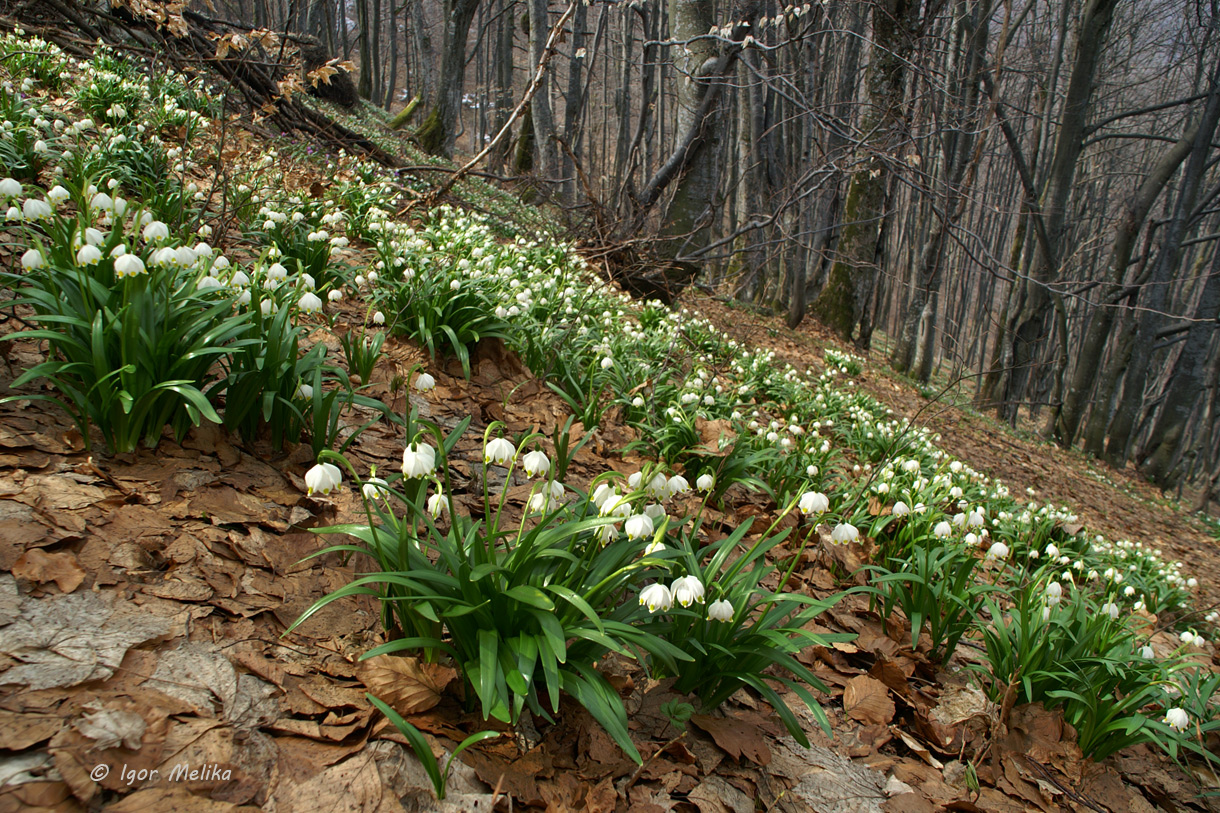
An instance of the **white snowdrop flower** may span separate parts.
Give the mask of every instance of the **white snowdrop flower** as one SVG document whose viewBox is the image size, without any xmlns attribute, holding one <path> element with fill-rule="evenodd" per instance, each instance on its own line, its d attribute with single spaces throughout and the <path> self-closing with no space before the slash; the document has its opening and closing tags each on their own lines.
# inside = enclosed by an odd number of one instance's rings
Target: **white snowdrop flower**
<svg viewBox="0 0 1220 813">
<path fill-rule="evenodd" d="M 487 443 L 484 452 L 484 459 L 485 463 L 494 463 L 501 466 L 506 465 L 515 455 L 516 450 L 512 443 L 504 438 L 494 438 Z"/>
<path fill-rule="evenodd" d="M 381 499 L 388 498 L 389 494 L 388 485 L 385 480 L 371 475 L 369 479 L 362 485 L 362 495 L 366 500 Z"/>
<path fill-rule="evenodd" d="M 690 485 L 686 478 L 679 474 L 675 474 L 668 482 L 665 489 L 665 497 L 671 498 L 677 495 L 689 492 L 691 489 Z"/>
<path fill-rule="evenodd" d="M 191 268 L 197 260 L 196 254 L 190 247 L 182 246 L 174 250 L 175 256 L 174 262 L 181 268 Z"/>
<path fill-rule="evenodd" d="M 402 473 L 405 478 L 412 479 L 422 477 L 432 474 L 436 467 L 436 450 L 431 446 L 425 443 L 409 444 L 405 449 L 403 455 Z"/>
<path fill-rule="evenodd" d="M 300 297 L 298 304 L 299 309 L 304 313 L 317 313 L 321 312 L 323 305 L 322 300 L 315 294 L 311 292 L 307 292 Z"/>
<path fill-rule="evenodd" d="M 1008 547 L 1005 543 L 997 541 L 991 545 L 985 558 L 990 561 L 1005 559 L 1009 556 L 1010 551 Z"/>
<path fill-rule="evenodd" d="M 430 374 L 426 372 L 420 372 L 416 378 L 414 384 L 416 390 L 422 392 L 428 392 L 434 389 L 436 385 L 435 378 Z"/>
<path fill-rule="evenodd" d="M 545 453 L 539 450 L 535 450 L 526 454 L 522 460 L 522 465 L 525 472 L 529 477 L 542 476 L 548 472 L 550 467 L 550 462 Z"/>
<path fill-rule="evenodd" d="M 276 262 L 266 269 L 266 278 L 277 282 L 287 280 L 287 268 L 278 262 Z"/>
<path fill-rule="evenodd" d="M 952 534 L 952 525 L 947 521 L 942 521 L 937 524 L 933 530 L 934 535 L 940 538 L 946 538 Z"/>
<path fill-rule="evenodd" d="M 655 583 L 646 587 L 640 592 L 639 604 L 648 608 L 649 613 L 654 613 L 658 610 L 665 612 L 669 611 L 673 604 L 674 598 L 668 587 L 659 583 Z M 612 528 L 614 526 L 604 526 Z"/>
<path fill-rule="evenodd" d="M 1047 595 L 1047 603 L 1052 606 L 1060 604 L 1063 594 L 1063 588 L 1059 582 L 1051 582 L 1047 587 L 1046 593 Z"/>
<path fill-rule="evenodd" d="M 733 617 L 734 611 L 732 604 L 728 601 L 723 599 L 715 601 L 708 605 L 708 620 L 726 623 L 730 623 Z"/>
<path fill-rule="evenodd" d="M 317 491 L 325 495 L 339 486 L 342 478 L 340 469 L 335 465 L 328 463 L 318 463 L 306 473 L 305 480 L 307 487 L 307 492 L 310 496 Z"/>
<path fill-rule="evenodd" d="M 829 511 L 829 497 L 823 493 L 810 491 L 802 494 L 797 507 L 807 516 L 811 514 L 821 514 Z M 855 539 L 854 535 L 845 541 L 851 541 Z M 834 533 L 838 533 L 840 529 L 836 528 Z M 836 541 L 842 541 L 836 538 Z"/>
<path fill-rule="evenodd" d="M 449 286 L 452 291 L 457 291 L 461 288 L 461 283 L 459 279 L 455 279 L 451 281 Z"/>
<path fill-rule="evenodd" d="M 314 392 L 313 388 L 310 384 L 304 383 L 300 383 L 297 388 L 295 395 L 296 398 L 304 400 L 311 400 Z"/>
<path fill-rule="evenodd" d="M 95 265 L 100 262 L 103 256 L 101 251 L 95 245 L 87 245 L 80 248 L 76 256 L 77 264 L 84 266 Z"/>
<path fill-rule="evenodd" d="M 51 204 L 46 201 L 29 198 L 24 201 L 22 208 L 22 215 L 25 220 L 29 220 L 36 221 L 49 219 L 53 212 Z"/>
<path fill-rule="evenodd" d="M 968 532 L 963 539 L 964 543 L 968 546 L 973 547 L 977 546 L 980 542 L 980 537 L 972 532 Z"/>
<path fill-rule="evenodd" d="M 1110 618 L 1116 620 L 1119 615 L 1119 608 L 1117 604 L 1113 602 L 1107 602 L 1101 606 L 1101 612 L 1110 616 Z"/>
<path fill-rule="evenodd" d="M 1053 543 L 1047 545 L 1044 550 L 1044 551 L 1048 557 L 1057 558 L 1060 554 L 1059 549 Z"/>
<path fill-rule="evenodd" d="M 698 490 L 705 492 L 710 492 L 714 486 L 714 478 L 712 474 L 708 473 L 704 473 L 697 478 L 696 483 Z"/>
<path fill-rule="evenodd" d="M 1162 722 L 1168 725 L 1173 729 L 1180 732 L 1186 730 L 1190 724 L 1189 714 L 1181 708 L 1176 707 L 1168 710 Z"/>
<path fill-rule="evenodd" d="M 903 462 L 902 467 L 905 472 L 910 473 L 914 473 L 920 471 L 920 464 L 918 460 L 911 459 Z"/>
<path fill-rule="evenodd" d="M 39 249 L 31 248 L 22 255 L 21 262 L 22 267 L 27 271 L 35 270 L 45 267 L 46 263 L 45 259 Z"/>
<path fill-rule="evenodd" d="M 112 212 L 114 207 L 114 202 L 110 195 L 103 192 L 98 192 L 92 198 L 90 202 L 90 209 L 95 211 Z"/>
<path fill-rule="evenodd" d="M 430 515 L 435 519 L 439 519 L 442 514 L 447 514 L 449 510 L 449 501 L 446 499 L 440 486 L 438 484 L 436 492 L 429 497 L 427 503 L 427 509 Z"/>
<path fill-rule="evenodd" d="M 13 198 L 19 196 L 23 190 L 22 184 L 18 181 L 10 177 L 7 177 L 0 181 L 0 197 L 6 198 Z"/>
<path fill-rule="evenodd" d="M 1130 597 L 1134 595 L 1136 591 L 1134 586 L 1129 585 L 1125 587 L 1123 593 L 1125 597 Z"/>
<path fill-rule="evenodd" d="M 1195 589 L 1198 585 L 1198 580 L 1192 577 L 1186 581 L 1186 586 L 1190 589 Z"/>
<path fill-rule="evenodd" d="M 859 531 L 855 526 L 849 523 L 843 523 L 836 525 L 832 532 L 832 541 L 838 544 L 842 544 L 854 542 L 859 538 Z"/>
<path fill-rule="evenodd" d="M 630 517 L 625 521 L 624 529 L 629 540 L 635 540 L 651 536 L 654 532 L 654 527 L 652 519 L 647 514 L 638 514 Z"/>
<path fill-rule="evenodd" d="M 384 313 L 380 311 L 376 311 L 373 315 L 372 319 L 374 324 L 379 326 L 385 324 L 385 318 Z"/>
<path fill-rule="evenodd" d="M 663 506 L 657 503 L 653 503 L 645 506 L 642 512 L 654 521 L 654 526 L 666 517 L 666 512 Z"/>
<path fill-rule="evenodd" d="M 22 211 L 15 206 L 11 206 L 6 210 L 5 219 L 8 221 L 19 221 L 23 219 Z"/>
<path fill-rule="evenodd" d="M 643 552 L 643 556 L 652 556 L 662 552 L 667 548 L 661 540 L 655 540 L 646 546 Z"/>
<path fill-rule="evenodd" d="M 1140 648 L 1140 656 L 1147 660 L 1155 659 L 1155 653 L 1153 647 L 1150 645 L 1145 645 Z"/>
<path fill-rule="evenodd" d="M 598 484 L 591 495 L 591 499 L 595 506 L 601 509 L 612 496 L 617 501 L 618 496 L 616 489 L 607 483 L 603 482 Z"/>
<path fill-rule="evenodd" d="M 327 298 L 331 303 L 336 303 L 342 301 L 343 295 L 341 291 L 337 289 L 333 289 L 328 293 Z"/>
<path fill-rule="evenodd" d="M 695 603 L 703 603 L 706 589 L 697 576 L 689 575 L 675 580 L 671 586 L 671 591 L 674 601 L 684 607 L 688 607 Z"/>
<path fill-rule="evenodd" d="M 169 230 L 167 224 L 160 221 L 154 220 L 145 225 L 142 232 L 143 239 L 147 242 L 161 242 L 169 239 Z"/>
</svg>

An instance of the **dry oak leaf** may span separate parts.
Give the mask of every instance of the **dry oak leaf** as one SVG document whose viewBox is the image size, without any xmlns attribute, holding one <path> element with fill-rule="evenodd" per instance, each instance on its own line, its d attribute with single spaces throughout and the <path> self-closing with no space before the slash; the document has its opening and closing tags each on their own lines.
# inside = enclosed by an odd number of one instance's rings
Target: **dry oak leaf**
<svg viewBox="0 0 1220 813">
<path fill-rule="evenodd" d="M 740 761 L 743 755 L 750 761 L 761 766 L 767 766 L 771 760 L 771 754 L 762 733 L 758 727 L 732 718 L 695 714 L 690 718 L 690 722 L 712 736 L 716 744 L 731 756 Z"/>
<path fill-rule="evenodd" d="M 848 681 L 843 696 L 844 708 L 848 716 L 860 722 L 871 725 L 888 725 L 895 714 L 895 703 L 889 698 L 887 686 L 879 681 L 863 674 Z"/>
<path fill-rule="evenodd" d="M 26 551 L 13 565 L 12 574 L 18 578 L 40 584 L 54 581 L 62 593 L 70 593 L 77 589 L 87 574 L 77 561 L 74 555 L 66 552 L 49 553 L 37 547 Z"/>
<path fill-rule="evenodd" d="M 457 675 L 453 668 L 433 663 L 421 663 L 417 658 L 382 655 L 364 661 L 358 675 L 371 694 L 385 702 L 401 714 L 410 715 L 429 710 L 438 704 L 444 690 Z"/>
</svg>

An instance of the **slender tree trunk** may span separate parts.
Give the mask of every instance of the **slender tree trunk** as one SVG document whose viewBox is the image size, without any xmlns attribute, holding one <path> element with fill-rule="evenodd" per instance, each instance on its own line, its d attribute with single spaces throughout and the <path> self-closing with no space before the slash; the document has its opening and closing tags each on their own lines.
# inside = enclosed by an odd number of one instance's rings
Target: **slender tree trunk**
<svg viewBox="0 0 1220 813">
<path fill-rule="evenodd" d="M 1169 299 L 1169 284 L 1178 268 L 1190 214 L 1195 208 L 1213 140 L 1220 118 L 1220 63 L 1210 76 L 1208 98 L 1184 172 L 1182 186 L 1178 196 L 1173 215 L 1163 231 L 1162 244 L 1155 261 L 1152 274 L 1147 286 L 1148 297 L 1141 297 L 1142 312 L 1137 327 L 1139 339 L 1135 344 L 1124 382 L 1122 399 L 1110 427 L 1106 450 L 1107 461 L 1118 468 L 1126 464 L 1133 431 L 1144 401 L 1144 393 L 1154 346 L 1153 338 L 1164 320 L 1163 312 Z"/>
<path fill-rule="evenodd" d="M 1043 198 L 1042 213 L 1046 239 L 1036 242 L 1020 305 L 1015 311 L 1006 332 L 1007 348 L 1006 356 L 1010 359 L 1000 410 L 1001 417 L 1014 420 L 1031 379 L 1038 349 L 1046 337 L 1046 321 L 1051 302 L 1049 284 L 1060 275 L 1059 248 L 1066 232 L 1068 204 L 1084 142 L 1084 134 L 1091 100 L 1094 92 L 1099 63 L 1118 0 L 1088 0 L 1084 12 L 1055 147 L 1048 172 L 1049 186 Z"/>
<path fill-rule="evenodd" d="M 1189 153 L 1197 132 L 1197 126 L 1188 128 L 1187 133 L 1165 153 L 1145 178 L 1133 196 L 1127 200 L 1116 230 L 1108 263 L 1109 284 L 1103 286 L 1098 303 L 1091 314 L 1086 331 L 1077 346 L 1077 360 L 1070 383 L 1066 389 L 1063 405 L 1054 424 L 1053 436 L 1062 447 L 1070 447 L 1076 437 L 1088 400 L 1101 368 L 1101 359 L 1111 335 L 1118 307 L 1117 297 L 1127 273 L 1136 241 L 1151 208 L 1179 166 Z"/>
</svg>

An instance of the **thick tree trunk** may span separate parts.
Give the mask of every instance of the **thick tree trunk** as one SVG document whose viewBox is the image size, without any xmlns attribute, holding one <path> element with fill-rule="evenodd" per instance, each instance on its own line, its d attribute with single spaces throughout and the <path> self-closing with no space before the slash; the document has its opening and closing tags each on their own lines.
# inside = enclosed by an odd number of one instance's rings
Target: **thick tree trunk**
<svg viewBox="0 0 1220 813">
<path fill-rule="evenodd" d="M 1178 482 L 1172 465 L 1180 451 L 1188 419 L 1200 402 L 1199 394 L 1204 390 L 1204 382 L 1217 325 L 1217 317 L 1220 313 L 1220 253 L 1217 253 L 1194 313 L 1195 320 L 1188 330 L 1185 342 L 1177 361 L 1157 419 L 1150 434 L 1154 444 L 1140 466 L 1141 472 L 1149 479 L 1163 489 L 1173 488 Z"/>
<path fill-rule="evenodd" d="M 558 150 L 555 138 L 556 131 L 550 96 L 550 75 L 543 76 L 541 87 L 530 102 L 535 154 L 532 168 L 541 178 L 551 179 L 557 177 L 559 172 Z M 537 66 L 544 56 L 544 47 L 550 35 L 548 0 L 528 0 L 530 66 Z"/>
<path fill-rule="evenodd" d="M 444 32 L 439 74 L 430 113 L 416 134 L 421 146 L 429 153 L 447 156 L 452 154 L 461 112 L 461 97 L 464 81 L 466 58 L 466 42 L 470 26 L 481 0 L 445 0 L 442 4 L 444 16 Z"/>
<path fill-rule="evenodd" d="M 902 127 L 905 68 L 913 51 L 915 21 L 919 14 L 920 4 L 911 0 L 874 0 L 871 6 L 873 35 L 872 54 L 866 72 L 868 106 L 860 128 L 867 136 L 860 156 L 864 165 L 854 172 L 850 181 L 844 208 L 845 225 L 840 236 L 838 252 L 828 280 L 812 310 L 821 321 L 845 339 L 849 339 L 865 315 L 876 281 L 876 260 L 884 215 L 883 207 L 888 177 L 885 158 Z"/>
</svg>

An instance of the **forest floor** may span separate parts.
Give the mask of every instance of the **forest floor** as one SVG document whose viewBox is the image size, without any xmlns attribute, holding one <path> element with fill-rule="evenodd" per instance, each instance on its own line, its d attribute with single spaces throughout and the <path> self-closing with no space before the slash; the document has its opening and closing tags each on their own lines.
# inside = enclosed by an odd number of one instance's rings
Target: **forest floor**
<svg viewBox="0 0 1220 813">
<path fill-rule="evenodd" d="M 150 450 L 110 456 L 90 451 L 68 417 L 34 400 L 0 403 L 0 810 L 307 811 L 508 810 L 748 813 L 755 811 L 1057 811 L 1220 810 L 1220 780 L 1139 745 L 1098 763 L 1084 760 L 1060 714 L 1036 706 L 998 707 L 969 680 L 981 660 L 977 642 L 965 640 L 945 669 L 931 661 L 898 618 L 880 619 L 862 594 L 853 592 L 820 617 L 815 632 L 850 632 L 854 641 L 806 648 L 798 657 L 829 689 L 817 695 L 832 724 L 827 737 L 800 700 L 789 697 L 813 745 L 799 746 L 764 702 L 745 690 L 679 729 L 661 707 L 683 697 L 630 661 L 611 656 L 598 664 L 623 698 L 643 765 L 632 763 L 584 708 L 565 698 L 555 722 L 525 716 L 512 731 L 463 708 L 454 670 L 404 657 L 359 658 L 382 640 L 380 607 L 368 596 L 347 597 L 326 606 L 288 634 L 284 631 L 320 598 L 350 583 L 368 560 L 315 553 L 342 540 L 313 531 L 365 516 L 355 489 L 310 497 L 303 478 L 315 459 L 308 443 L 277 452 L 264 443 L 247 445 L 209 424 Z M 964 408 L 929 403 L 914 386 L 889 373 L 879 352 L 853 381 L 901 414 L 940 433 L 940 448 L 1035 500 L 1069 505 L 1091 531 L 1160 547 L 1200 579 L 1196 610 L 1205 614 L 1220 600 L 1220 547 L 1202 524 L 1129 473 L 1109 471 Z M 503 421 L 506 437 L 537 430 L 548 436 L 569 417 L 568 406 L 497 340 L 475 345 L 469 379 L 455 360 L 434 362 L 416 345 L 390 337 L 366 392 L 401 415 L 411 408 L 447 429 L 472 420 L 449 458 L 457 510 L 478 510 L 484 427 Z M 820 371 L 833 340 L 812 323 L 790 332 L 779 319 L 689 290 L 681 302 L 749 348 L 772 348 L 780 361 Z M 869 542 L 829 546 L 822 535 L 802 553 L 789 588 L 821 599 L 862 583 Z M 436 802 L 428 778 L 404 737 L 366 701 L 367 691 L 391 704 L 427 735 L 438 755 L 482 728 L 504 733 L 465 751 L 455 763 L 446 801 Z M 636 472 L 643 461 L 621 451 L 635 436 L 611 408 L 568 467 L 568 485 L 582 489 L 607 469 Z M 358 435 L 346 453 L 358 471 L 396 468 L 405 443 L 398 428 L 381 421 Z M 309 343 L 325 343 L 331 357 L 342 357 L 337 329 L 364 322 L 365 303 L 345 301 L 314 321 Z M 766 498 L 742 492 L 714 515 L 721 529 L 780 513 Z M 5 342 L 0 397 L 12 395 L 11 382 L 45 356 L 33 341 Z M 289 184 L 303 196 L 330 180 L 304 161 Z M 420 394 L 400 386 L 418 363 L 436 377 L 436 389 Z M 522 512 L 531 487 L 520 475 L 504 485 L 509 505 Z M 1159 655 L 1177 649 L 1177 639 L 1162 630 L 1150 638 Z M 239 153 L 265 150 L 262 138 L 244 138 Z M 346 416 L 349 432 L 374 414 Z M 17 264 L 6 246 L 0 263 Z M 20 329 L 10 318 L 0 332 Z"/>
<path fill-rule="evenodd" d="M 1061 718 L 1036 706 L 1012 709 L 1006 720 L 966 678 L 970 646 L 943 671 L 909 648 L 909 633 L 869 612 L 866 599 L 852 595 L 825 616 L 826 629 L 858 633 L 855 642 L 811 649 L 803 658 L 831 690 L 820 697 L 834 726 L 829 739 L 806 717 L 813 749 L 798 746 L 764 705 L 744 692 L 677 732 L 659 707 L 677 696 L 624 660 L 602 663 L 625 697 L 643 768 L 629 761 L 584 710 L 566 701 L 556 724 L 527 719 L 508 735 L 465 752 L 450 781 L 450 799 L 439 804 L 406 741 L 364 700 L 365 690 L 421 710 L 409 719 L 429 735 L 438 753 L 488 725 L 457 702 L 452 670 L 399 658 L 357 659 L 380 640 L 377 607 L 356 597 L 330 605 L 286 637 L 283 630 L 319 597 L 349 582 L 360 563 L 329 556 L 305 560 L 328 542 L 307 530 L 356 517 L 360 504 L 355 493 L 309 498 L 301 476 L 311 463 L 308 445 L 283 454 L 246 446 L 208 426 L 154 450 L 111 457 L 89 454 L 65 417 L 11 402 L 0 409 L 0 637 L 21 659 L 0 662 L 1 785 L 14 774 L 36 779 L 0 791 L 0 810 L 474 810 L 543 808 L 554 811 L 955 810 L 1215 810 L 1220 804 L 1197 795 L 1214 777 L 1192 776 L 1148 748 L 1136 747 L 1098 764 L 1081 759 Z M 942 448 L 1011 486 L 1075 508 L 1085 525 L 1114 537 L 1153 541 L 1201 576 L 1220 571 L 1220 549 L 1198 523 L 1131 476 L 1099 473 L 1081 457 L 1019 436 L 968 410 L 933 406 L 877 362 L 856 381 L 899 412 L 940 431 Z M 439 383 L 433 392 L 408 396 L 422 413 L 445 426 L 471 415 L 473 430 L 499 419 L 513 432 L 535 428 L 547 433 L 566 417 L 566 407 L 497 343 L 479 347 L 470 381 L 454 363 L 432 367 Z M 769 347 L 795 364 L 817 368 L 828 339 L 815 325 L 788 332 L 778 320 L 691 293 L 683 301 L 750 346 Z M 578 485 L 625 461 L 617 453 L 632 433 L 610 419 L 575 458 L 569 476 Z M 860 565 L 863 549 L 831 547 L 808 553 L 798 576 L 807 591 L 824 596 L 845 586 L 832 575 Z M 391 339 L 371 392 L 401 411 L 408 405 L 391 380 L 426 358 L 417 347 Z M 361 464 L 393 465 L 402 441 L 377 425 L 359 438 L 349 455 Z M 469 431 L 454 453 L 459 482 L 481 464 L 480 431 Z M 37 360 L 34 346 L 18 343 L 8 359 L 17 369 Z M 748 500 L 728 513 L 729 522 L 768 510 Z M 336 337 L 321 326 L 311 338 L 337 347 Z M 1215 601 L 1216 585 L 1205 577 L 1204 606 Z M 528 485 L 510 485 L 510 499 L 524 500 Z"/>
</svg>

